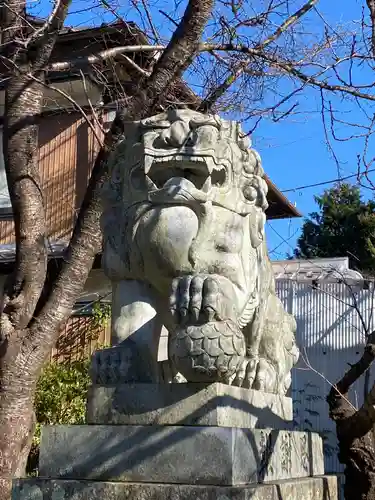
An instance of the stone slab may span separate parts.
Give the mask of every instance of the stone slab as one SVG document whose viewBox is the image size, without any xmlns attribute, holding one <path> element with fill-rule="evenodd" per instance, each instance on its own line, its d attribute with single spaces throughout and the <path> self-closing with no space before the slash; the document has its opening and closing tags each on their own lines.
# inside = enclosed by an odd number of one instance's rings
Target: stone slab
<svg viewBox="0 0 375 500">
<path fill-rule="evenodd" d="M 225 426 L 229 427 L 291 429 L 293 415 L 292 408 L 292 399 L 283 396 L 216 383 L 210 384 L 184 383 L 166 384 L 123 384 L 106 386 L 94 385 L 89 388 L 87 403 L 87 423 L 92 424 L 168 425 Z"/>
<path fill-rule="evenodd" d="M 317 434 L 276 430 L 244 429 L 224 427 L 174 426 L 154 426 L 60 425 L 43 427 L 42 432 L 39 467 L 40 476 L 54 478 L 103 480 L 110 481 L 224 485 L 240 485 L 324 474 L 324 466 L 322 440 Z"/>
<path fill-rule="evenodd" d="M 325 476 L 325 477 L 301 479 L 266 485 L 258 485 L 254 487 L 235 487 L 151 484 L 102 482 L 59 480 L 48 480 L 39 478 L 15 480 L 13 484 L 12 500 L 91 500 L 95 499 L 108 500 L 256 500 L 338 500 L 337 481 L 336 476 Z"/>
</svg>

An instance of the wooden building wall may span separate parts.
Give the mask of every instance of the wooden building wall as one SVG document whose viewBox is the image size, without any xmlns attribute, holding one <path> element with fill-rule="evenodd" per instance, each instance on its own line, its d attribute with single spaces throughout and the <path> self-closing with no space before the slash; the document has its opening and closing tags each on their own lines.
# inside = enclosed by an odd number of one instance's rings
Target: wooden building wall
<svg viewBox="0 0 375 500">
<path fill-rule="evenodd" d="M 92 316 L 71 316 L 66 325 L 61 332 L 58 340 L 50 356 L 51 361 L 67 363 L 72 361 L 85 359 L 90 356 L 98 347 L 102 347 L 110 344 L 110 321 L 104 326 L 97 326 Z"/>
<path fill-rule="evenodd" d="M 68 241 L 86 188 L 88 180 L 98 147 L 98 143 L 91 129 L 78 112 L 51 115 L 41 118 L 39 133 L 39 154 L 40 170 L 45 197 L 48 236 L 51 241 Z M 14 243 L 14 225 L 12 220 L 0 220 L 0 244 Z"/>
<path fill-rule="evenodd" d="M 47 116 L 41 119 L 39 131 L 39 153 L 40 171 L 45 198 L 46 216 L 49 241 L 68 241 L 85 192 L 91 171 L 99 146 L 98 142 L 86 121 L 79 113 L 72 112 Z M 93 318 L 89 316 L 71 316 L 62 331 L 56 345 L 51 354 L 51 360 L 62 362 L 67 362 L 89 356 L 100 345 L 109 344 L 110 336 L 110 327 L 95 327 Z M 14 224 L 11 220 L 0 220 L 0 244 L 14 243 Z"/>
</svg>

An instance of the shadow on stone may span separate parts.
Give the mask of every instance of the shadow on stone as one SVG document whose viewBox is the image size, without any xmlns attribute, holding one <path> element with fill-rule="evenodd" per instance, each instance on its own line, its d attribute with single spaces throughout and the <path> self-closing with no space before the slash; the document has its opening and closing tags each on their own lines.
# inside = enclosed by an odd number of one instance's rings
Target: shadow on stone
<svg viewBox="0 0 375 500">
<path fill-rule="evenodd" d="M 92 424 L 178 425 L 212 425 L 251 428 L 265 428 L 290 429 L 292 425 L 292 405 L 291 398 L 249 390 L 217 383 L 213 384 L 139 384 L 93 386 L 89 389 L 87 409 L 87 423 Z"/>
</svg>

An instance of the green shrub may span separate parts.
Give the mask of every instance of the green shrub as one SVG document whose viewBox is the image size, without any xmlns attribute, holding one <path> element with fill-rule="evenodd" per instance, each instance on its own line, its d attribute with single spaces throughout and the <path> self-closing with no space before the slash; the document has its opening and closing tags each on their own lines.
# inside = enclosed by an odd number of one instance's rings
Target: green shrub
<svg viewBox="0 0 375 500">
<path fill-rule="evenodd" d="M 38 381 L 35 402 L 35 409 L 37 421 L 42 424 L 51 424 L 84 423 L 86 398 L 88 386 L 90 381 L 88 372 L 90 364 L 90 358 L 82 360 L 74 361 L 67 364 L 53 362 L 47 365 Z"/>
<path fill-rule="evenodd" d="M 109 303 L 98 301 L 93 304 L 92 309 L 93 326 L 101 328 L 105 327 L 108 323 L 111 317 L 111 306 Z"/>
<path fill-rule="evenodd" d="M 52 424 L 82 424 L 85 420 L 86 399 L 88 386 L 90 381 L 89 374 L 90 359 L 83 359 L 85 360 L 74 361 L 67 364 L 52 362 L 46 366 L 38 382 L 37 386 L 35 402 L 35 409 L 37 424 L 33 440 L 32 448 L 29 457 L 27 470 L 28 474 L 33 475 L 37 474 L 41 425 Z"/>
</svg>

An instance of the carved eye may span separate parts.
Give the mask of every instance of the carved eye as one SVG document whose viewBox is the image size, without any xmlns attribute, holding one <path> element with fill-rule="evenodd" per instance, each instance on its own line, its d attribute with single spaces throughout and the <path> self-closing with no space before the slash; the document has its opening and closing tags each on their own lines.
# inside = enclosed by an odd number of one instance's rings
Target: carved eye
<svg viewBox="0 0 375 500">
<path fill-rule="evenodd" d="M 219 132 L 217 128 L 210 125 L 203 125 L 195 130 L 193 134 L 194 140 L 194 144 L 198 147 L 204 149 L 208 148 L 213 147 L 213 145 L 217 144 L 219 137 Z"/>
<path fill-rule="evenodd" d="M 192 130 L 203 126 L 209 126 L 214 127 L 218 130 L 220 130 L 222 125 L 220 117 L 219 117 L 215 115 L 200 115 L 202 116 L 197 116 L 191 119 L 189 123 Z"/>
</svg>

